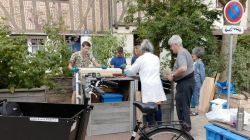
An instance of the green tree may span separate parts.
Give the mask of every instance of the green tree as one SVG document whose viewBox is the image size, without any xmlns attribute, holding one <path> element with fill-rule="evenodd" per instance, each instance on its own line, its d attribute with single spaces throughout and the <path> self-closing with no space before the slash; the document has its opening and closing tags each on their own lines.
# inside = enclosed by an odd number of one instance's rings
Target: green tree
<svg viewBox="0 0 250 140">
<path fill-rule="evenodd" d="M 250 52 L 250 35 L 248 32 L 248 34 L 240 36 L 239 36 L 237 44 L 238 44 L 233 54 L 233 59 L 232 76 L 232 81 L 234 82 L 237 91 L 250 91 L 250 58 L 249 60 Z"/>
<path fill-rule="evenodd" d="M 92 48 L 93 54 L 99 63 L 103 65 L 108 65 L 108 61 L 111 57 L 115 55 L 115 53 L 114 53 L 117 47 L 124 47 L 124 38 L 122 37 L 120 38 L 111 34 L 111 33 L 108 32 L 102 35 L 103 36 L 98 35 L 94 35 L 91 39 L 92 45 L 93 46 Z"/>
<path fill-rule="evenodd" d="M 207 66 L 207 71 L 209 75 L 218 70 L 220 66 L 218 54 L 218 46 L 214 37 L 212 33 L 212 25 L 214 21 L 218 19 L 219 11 L 215 10 L 209 10 L 208 7 L 197 0 L 189 1 L 191 0 L 171 1 L 152 1 L 146 2 L 143 0 L 137 0 L 137 4 L 130 7 L 128 16 L 124 19 L 128 22 L 136 21 L 137 25 L 137 30 L 140 38 L 147 38 L 151 40 L 155 46 L 156 54 L 159 54 L 160 50 L 159 47 L 159 43 L 162 42 L 162 47 L 168 49 L 169 51 L 169 47 L 167 43 L 170 37 L 175 34 L 179 34 L 182 38 L 184 47 L 191 51 L 191 49 L 198 46 L 200 47 L 204 47 L 206 51 L 206 55 L 204 56 L 204 60 Z M 134 18 L 135 12 L 142 12 L 143 17 Z"/>
<path fill-rule="evenodd" d="M 64 42 L 61 34 L 63 24 L 54 23 L 53 25 L 47 23 L 44 27 L 44 30 L 47 34 L 50 40 L 46 41 L 44 48 L 39 49 L 37 53 L 33 54 L 29 53 L 27 49 L 27 40 L 24 36 L 20 36 L 14 37 L 10 35 L 11 33 L 10 27 L 0 23 L 0 84 L 0 88 L 9 88 L 12 93 L 17 88 L 30 88 L 39 87 L 45 85 L 51 88 L 55 86 L 53 78 L 56 76 L 62 75 L 62 69 L 66 69 L 70 53 L 70 52 L 67 46 Z"/>
<path fill-rule="evenodd" d="M 28 63 L 27 58 L 28 53 L 26 44 L 26 40 L 25 37 L 21 36 L 17 37 L 11 37 L 10 27 L 2 23 L 0 23 L 0 88 L 8 88 L 12 91 L 14 91 L 15 87 L 20 87 L 24 85 L 26 81 L 24 78 L 26 75 L 27 71 L 27 66 L 26 64 Z"/>
<path fill-rule="evenodd" d="M 60 68 L 62 68 L 63 76 L 69 76 L 71 73 L 69 69 L 67 68 L 69 59 L 71 55 L 71 51 L 68 45 L 65 41 L 65 39 L 63 35 L 62 35 L 65 30 L 66 30 L 65 27 L 64 23 L 62 19 L 61 18 L 58 22 L 48 23 L 43 26 L 43 29 L 46 34 L 48 37 L 48 39 L 46 43 L 45 44 L 45 48 L 42 50 L 46 52 L 46 51 L 51 55 L 55 54 L 54 55 L 59 59 L 54 61 L 52 60 L 54 59 L 50 60 L 51 62 L 50 66 L 53 67 L 53 66 L 57 66 Z"/>
</svg>

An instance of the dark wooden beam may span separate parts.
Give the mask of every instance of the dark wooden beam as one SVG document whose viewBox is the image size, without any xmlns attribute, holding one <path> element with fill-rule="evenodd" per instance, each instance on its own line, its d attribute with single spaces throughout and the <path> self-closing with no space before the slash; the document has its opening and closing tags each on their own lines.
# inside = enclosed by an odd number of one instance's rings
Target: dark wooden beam
<svg viewBox="0 0 250 140">
<path fill-rule="evenodd" d="M 93 1 L 92 10 L 92 20 L 93 32 L 96 32 L 96 22 L 95 9 L 95 0 L 91 0 Z"/>
<path fill-rule="evenodd" d="M 35 25 L 35 29 L 38 30 L 39 29 L 38 26 L 39 28 L 38 21 L 38 15 L 36 3 L 36 0 L 32 0 L 32 8 L 33 6 L 32 11 L 34 22 L 33 24 Z"/>
<path fill-rule="evenodd" d="M 70 17 L 71 29 L 74 30 L 75 29 L 74 25 L 74 21 L 73 10 L 73 5 L 72 7 L 73 4 L 71 0 L 69 1 L 69 5 L 70 11 L 69 9 L 70 13 Z"/>
<path fill-rule="evenodd" d="M 19 0 L 20 9 L 21 23 L 21 27 L 23 31 L 26 30 L 26 26 L 24 14 L 24 9 L 23 0 Z"/>
<path fill-rule="evenodd" d="M 104 28 L 104 26 L 103 23 L 104 25 L 103 18 L 103 14 L 104 16 L 103 9 L 103 0 L 99 0 L 100 5 L 99 9 L 100 7 L 100 28 L 102 32 Z"/>
<path fill-rule="evenodd" d="M 80 22 L 79 20 L 79 25 L 77 29 L 81 29 L 81 27 L 83 23 L 83 11 L 82 4 L 82 0 L 78 0 L 79 8 L 79 16 L 80 20 L 79 18 Z"/>
<path fill-rule="evenodd" d="M 20 30 L 19 29 L 13 17 L 14 16 L 10 14 L 3 5 L 1 1 L 0 3 L 0 7 L 3 11 L 5 15 L 5 18 L 8 19 L 8 20 L 13 26 L 16 30 Z"/>
</svg>

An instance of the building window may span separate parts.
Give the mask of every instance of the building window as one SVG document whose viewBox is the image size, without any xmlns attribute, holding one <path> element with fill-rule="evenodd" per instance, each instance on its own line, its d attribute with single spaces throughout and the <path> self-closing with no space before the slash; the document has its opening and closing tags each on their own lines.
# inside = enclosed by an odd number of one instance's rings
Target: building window
<svg viewBox="0 0 250 140">
<path fill-rule="evenodd" d="M 29 49 L 28 47 L 29 52 L 34 53 L 36 53 L 40 48 L 44 46 L 46 39 L 45 35 L 44 37 L 32 37 L 28 39 L 28 45 Z"/>
<path fill-rule="evenodd" d="M 66 35 L 65 38 L 66 42 L 68 45 L 72 53 L 73 52 L 80 51 L 81 46 L 81 42 L 80 41 L 81 37 L 80 36 L 72 35 Z"/>
</svg>

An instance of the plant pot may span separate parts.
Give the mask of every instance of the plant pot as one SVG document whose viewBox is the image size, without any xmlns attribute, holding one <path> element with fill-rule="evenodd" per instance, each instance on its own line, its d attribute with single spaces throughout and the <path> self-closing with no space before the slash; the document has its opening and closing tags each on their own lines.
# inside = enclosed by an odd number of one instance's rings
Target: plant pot
<svg viewBox="0 0 250 140">
<path fill-rule="evenodd" d="M 46 102 L 45 94 L 46 90 L 45 88 L 34 88 L 30 89 L 16 89 L 14 93 L 12 93 L 7 89 L 0 89 L 0 99 L 7 99 L 8 101 L 21 102 Z"/>
<path fill-rule="evenodd" d="M 72 77 L 56 77 L 58 78 L 54 78 L 54 79 L 56 83 L 56 87 L 54 89 L 50 89 L 46 90 L 46 102 L 51 103 L 62 103 L 69 104 L 71 103 L 72 87 Z"/>
<path fill-rule="evenodd" d="M 57 103 L 62 103 L 69 104 L 71 103 L 72 87 L 72 77 L 63 78 L 59 77 L 55 79 L 57 86 L 56 85 L 55 89 L 48 89 L 44 87 L 42 88 L 20 89 L 16 89 L 14 93 L 10 93 L 8 89 L 0 89 L 0 99 L 7 99 L 8 101 L 21 102 L 38 102 Z"/>
</svg>

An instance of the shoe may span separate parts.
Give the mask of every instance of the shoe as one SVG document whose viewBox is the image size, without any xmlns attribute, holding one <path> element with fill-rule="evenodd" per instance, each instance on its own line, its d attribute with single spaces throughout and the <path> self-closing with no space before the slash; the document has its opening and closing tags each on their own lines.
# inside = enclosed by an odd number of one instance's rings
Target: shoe
<svg viewBox="0 0 250 140">
<path fill-rule="evenodd" d="M 195 116 L 199 115 L 198 112 L 190 112 L 190 116 Z"/>
<path fill-rule="evenodd" d="M 191 128 L 192 130 L 191 126 L 185 123 L 180 126 L 183 128 L 181 128 L 183 131 L 190 132 Z"/>
</svg>

